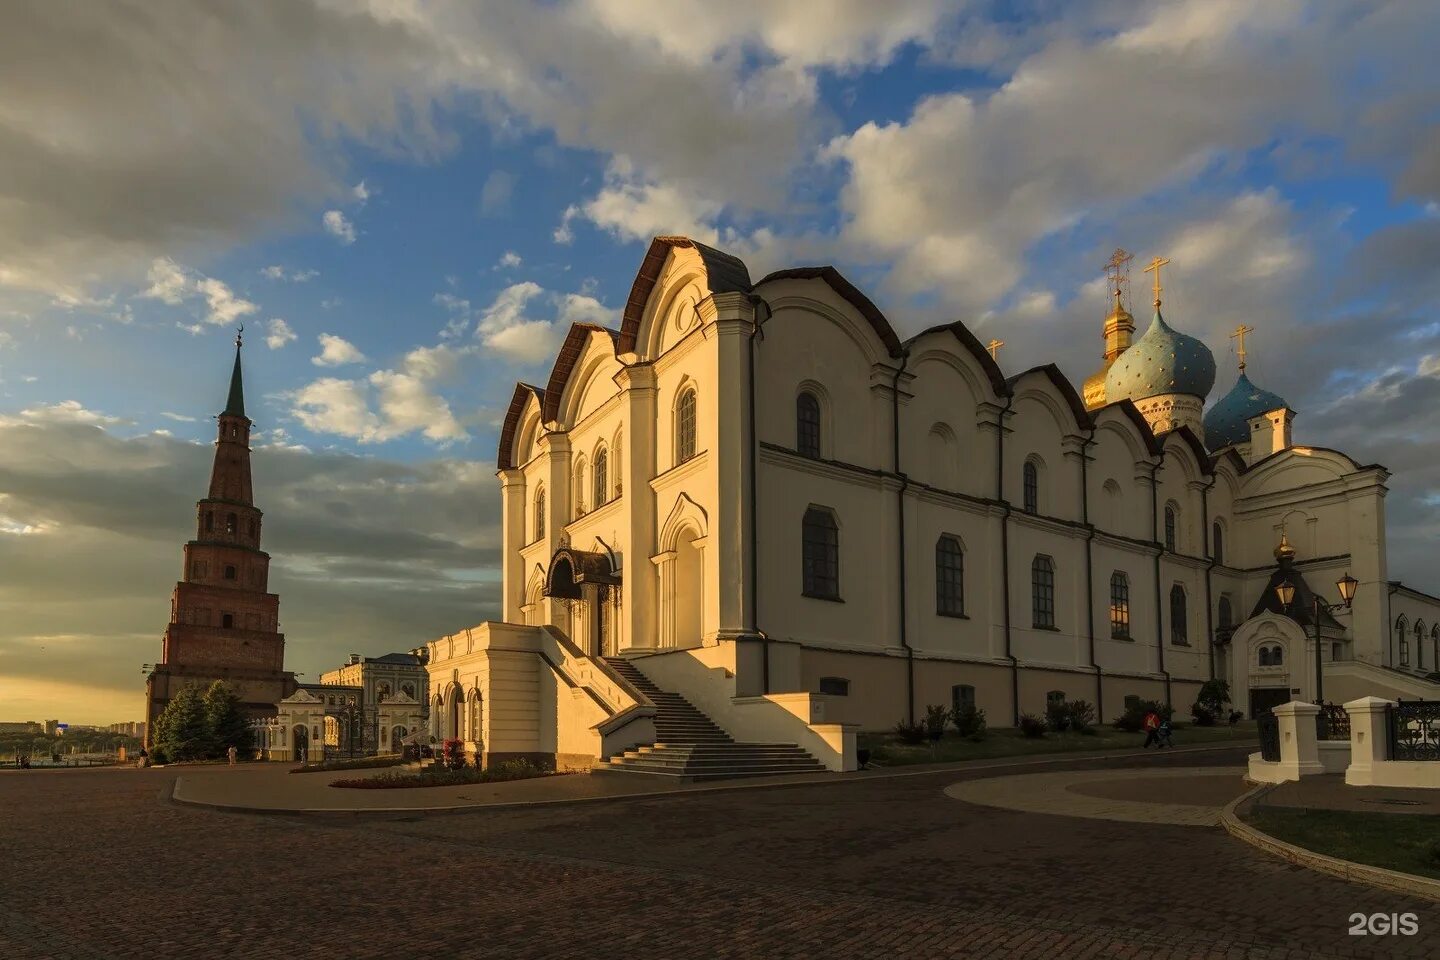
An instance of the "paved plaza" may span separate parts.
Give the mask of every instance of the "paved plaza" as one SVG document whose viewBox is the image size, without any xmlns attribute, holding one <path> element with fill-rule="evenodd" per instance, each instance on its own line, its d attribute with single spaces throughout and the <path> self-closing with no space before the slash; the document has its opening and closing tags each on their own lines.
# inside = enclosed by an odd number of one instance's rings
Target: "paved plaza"
<svg viewBox="0 0 1440 960">
<path fill-rule="evenodd" d="M 172 769 L 1 772 L 0 956 L 10 960 L 50 958 L 285 958 L 302 957 L 671 958 L 1130 957 L 1207 958 L 1420 957 L 1432 955 L 1440 905 L 1334 879 L 1273 858 L 1209 826 L 1094 819 L 971 803 L 955 797 L 955 784 L 1026 774 L 1026 767 L 989 766 L 896 777 L 442 814 L 372 812 L 348 817 L 233 813 L 171 803 Z M 1102 802 L 1126 801 L 1124 782 L 1170 806 L 1210 807 L 1229 792 L 1214 770 L 1240 766 L 1245 749 L 1055 762 L 1042 775 L 1087 771 L 1064 790 Z M 1352 913 L 1415 912 L 1421 919 L 1418 937 L 1348 936 Z M 1166 789 L 1161 767 L 1193 787 Z M 243 767 L 225 774 L 240 779 L 268 773 Z"/>
</svg>

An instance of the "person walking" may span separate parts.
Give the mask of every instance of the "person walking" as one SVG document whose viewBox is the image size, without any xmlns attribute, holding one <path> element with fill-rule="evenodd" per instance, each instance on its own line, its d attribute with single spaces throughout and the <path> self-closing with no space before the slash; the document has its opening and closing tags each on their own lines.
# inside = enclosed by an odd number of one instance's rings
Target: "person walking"
<svg viewBox="0 0 1440 960">
<path fill-rule="evenodd" d="M 1157 749 L 1161 749 L 1165 747 L 1171 747 L 1173 750 L 1172 733 L 1172 727 L 1169 719 L 1163 719 L 1157 729 Z"/>
<path fill-rule="evenodd" d="M 1147 734 L 1146 738 L 1142 746 L 1147 749 L 1153 744 L 1159 744 L 1159 729 L 1161 725 L 1161 718 L 1155 710 L 1150 710 L 1144 715 L 1143 726 Z"/>
<path fill-rule="evenodd" d="M 232 745 L 228 747 L 227 752 L 228 764 L 232 766 L 236 765 L 238 752 L 236 746 Z"/>
</svg>

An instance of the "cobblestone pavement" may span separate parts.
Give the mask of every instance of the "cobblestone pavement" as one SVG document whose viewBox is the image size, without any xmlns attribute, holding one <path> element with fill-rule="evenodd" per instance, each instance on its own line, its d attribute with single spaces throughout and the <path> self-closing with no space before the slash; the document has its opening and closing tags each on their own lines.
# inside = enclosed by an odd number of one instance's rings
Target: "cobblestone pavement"
<svg viewBox="0 0 1440 960">
<path fill-rule="evenodd" d="M 950 783 L 999 771 L 947 772 L 889 779 L 425 817 L 306 818 L 223 813 L 167 803 L 170 771 L 101 770 L 0 773 L 0 959 L 143 958 L 445 957 L 526 958 L 918 958 L 947 957 L 1274 958 L 1427 956 L 1440 923 L 1440 906 L 1319 875 L 1274 859 L 1211 828 L 1085 820 L 970 805 L 943 794 Z M 1351 913 L 1415 912 L 1419 937 L 1346 936 Z M 1241 762 L 1236 754 L 1137 758 L 1107 764 L 1112 767 L 1211 766 Z"/>
<path fill-rule="evenodd" d="M 1203 767 L 1180 771 L 1173 769 L 1119 771 L 1108 769 L 1030 773 L 965 780 L 945 788 L 946 796 L 975 804 L 1036 813 L 1117 821 L 1198 826 L 1219 826 L 1222 807 L 1247 790 L 1243 767 L 1223 768 Z"/>
</svg>

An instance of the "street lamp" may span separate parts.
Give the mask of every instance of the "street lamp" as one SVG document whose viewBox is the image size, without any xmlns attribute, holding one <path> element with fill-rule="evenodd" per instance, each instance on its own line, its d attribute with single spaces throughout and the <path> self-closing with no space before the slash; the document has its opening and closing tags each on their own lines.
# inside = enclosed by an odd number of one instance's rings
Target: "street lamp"
<svg viewBox="0 0 1440 960">
<path fill-rule="evenodd" d="M 1320 624 L 1321 612 L 1331 612 L 1343 608 L 1350 609 L 1359 582 L 1347 573 L 1335 583 L 1343 603 L 1331 604 L 1325 601 L 1317 594 L 1313 595 L 1313 616 L 1316 680 L 1315 697 L 1318 704 L 1324 704 Z M 1288 610 L 1295 596 L 1295 586 L 1286 579 L 1276 586 L 1276 593 L 1283 607 Z"/>
</svg>

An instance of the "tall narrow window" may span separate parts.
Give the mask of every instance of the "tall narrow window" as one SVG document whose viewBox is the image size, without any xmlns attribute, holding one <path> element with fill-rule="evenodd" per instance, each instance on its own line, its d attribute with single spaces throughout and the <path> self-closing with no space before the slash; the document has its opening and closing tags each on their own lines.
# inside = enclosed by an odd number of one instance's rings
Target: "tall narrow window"
<svg viewBox="0 0 1440 960">
<path fill-rule="evenodd" d="M 975 689 L 973 685 L 961 684 L 952 686 L 952 707 L 957 713 L 975 709 Z"/>
<path fill-rule="evenodd" d="M 676 463 L 684 463 L 696 455 L 696 395 L 692 388 L 682 394 L 676 406 Z"/>
<path fill-rule="evenodd" d="M 821 414 L 819 402 L 812 392 L 804 391 L 797 396 L 796 405 L 796 451 L 803 456 L 818 460 L 821 456 Z"/>
<path fill-rule="evenodd" d="M 1407 621 L 1403 615 L 1396 620 L 1395 629 L 1397 651 L 1400 666 L 1407 666 L 1409 661 L 1407 631 Z"/>
<path fill-rule="evenodd" d="M 224 569 L 224 579 L 229 580 L 235 580 L 237 577 L 237 571 L 235 565 L 226 565 Z"/>
<path fill-rule="evenodd" d="M 227 629 L 233 628 L 234 624 L 234 618 L 232 613 L 222 613 L 222 628 Z"/>
<path fill-rule="evenodd" d="M 1027 461 L 1023 468 L 1023 508 L 1026 513 L 1034 514 L 1038 512 L 1038 469 L 1034 461 Z"/>
<path fill-rule="evenodd" d="M 804 514 L 802 534 L 803 572 L 803 593 L 808 596 L 826 599 L 838 599 L 838 528 L 833 515 L 827 508 L 811 507 Z"/>
<path fill-rule="evenodd" d="M 236 513 L 227 513 L 225 532 L 233 536 L 237 531 L 238 521 Z"/>
<path fill-rule="evenodd" d="M 593 502 L 597 508 L 609 501 L 608 472 L 608 460 L 607 451 L 602 448 L 595 453 L 592 471 L 593 477 Z"/>
<path fill-rule="evenodd" d="M 1224 558 L 1223 527 L 1217 520 L 1213 525 L 1212 530 L 1212 550 L 1213 558 L 1216 564 L 1224 564 Z"/>
<path fill-rule="evenodd" d="M 1183 586 L 1179 584 L 1174 584 L 1170 592 L 1171 643 L 1179 645 L 1188 645 L 1188 623 L 1186 595 Z"/>
<path fill-rule="evenodd" d="M 1167 504 L 1164 516 L 1164 541 L 1165 549 L 1172 552 L 1176 551 L 1176 537 L 1177 519 L 1176 512 L 1173 506 Z"/>
<path fill-rule="evenodd" d="M 1123 571 L 1114 571 L 1110 580 L 1110 622 L 1112 639 L 1130 639 L 1130 617 L 1128 576 Z"/>
<path fill-rule="evenodd" d="M 1032 617 L 1033 627 L 1055 629 L 1055 578 L 1053 562 L 1049 556 L 1037 555 L 1032 562 Z"/>
<path fill-rule="evenodd" d="M 1425 631 L 1423 621 L 1417 619 L 1415 627 L 1416 668 L 1422 670 L 1425 668 L 1424 647 Z"/>
<path fill-rule="evenodd" d="M 960 543 L 955 537 L 946 535 L 939 538 L 936 545 L 935 567 L 936 571 L 936 593 L 937 613 L 946 616 L 964 616 L 963 553 Z"/>
<path fill-rule="evenodd" d="M 1222 595 L 1219 601 L 1217 616 L 1217 628 L 1221 631 L 1228 631 L 1233 625 L 1233 613 L 1231 600 L 1228 596 Z"/>
<path fill-rule="evenodd" d="M 214 514 L 210 511 L 206 511 L 204 519 L 204 528 L 206 532 L 213 532 L 214 526 Z"/>
<path fill-rule="evenodd" d="M 534 514 L 534 539 L 538 541 L 544 539 L 546 535 L 546 494 L 542 487 L 537 492 L 535 499 Z"/>
</svg>

